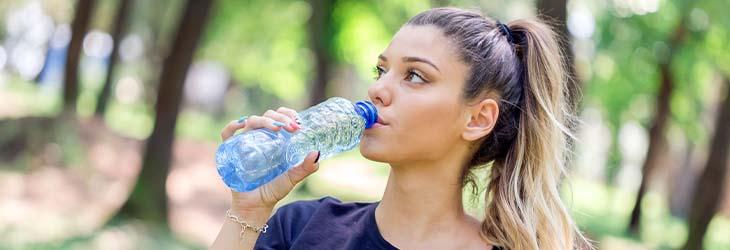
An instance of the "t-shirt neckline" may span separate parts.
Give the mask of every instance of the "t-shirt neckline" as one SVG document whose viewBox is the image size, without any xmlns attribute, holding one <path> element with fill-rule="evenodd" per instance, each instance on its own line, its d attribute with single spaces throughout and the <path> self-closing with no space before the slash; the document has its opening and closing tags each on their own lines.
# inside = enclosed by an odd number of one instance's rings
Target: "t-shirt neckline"
<svg viewBox="0 0 730 250">
<path fill-rule="evenodd" d="M 398 249 L 398 248 L 389 243 L 382 235 L 379 230 L 375 216 L 375 211 L 379 203 L 380 202 L 376 202 L 371 205 L 372 208 L 368 210 L 367 217 L 368 217 L 366 221 L 365 229 L 372 240 L 380 247 L 388 249 Z"/>
</svg>

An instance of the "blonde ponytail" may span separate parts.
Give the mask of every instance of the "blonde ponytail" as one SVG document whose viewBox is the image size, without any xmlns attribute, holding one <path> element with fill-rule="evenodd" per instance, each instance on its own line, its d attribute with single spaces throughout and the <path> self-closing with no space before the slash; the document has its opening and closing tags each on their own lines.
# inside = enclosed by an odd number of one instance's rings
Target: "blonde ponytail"
<svg viewBox="0 0 730 250">
<path fill-rule="evenodd" d="M 523 19 L 511 22 L 507 25 L 515 38 L 515 51 L 523 67 L 523 96 L 516 137 L 505 156 L 494 160 L 489 181 L 487 196 L 488 202 L 485 220 L 482 225 L 484 237 L 493 241 L 502 242 L 510 249 L 575 249 L 575 237 L 582 238 L 561 199 L 558 190 L 569 149 L 567 140 L 573 136 L 568 124 L 572 124 L 573 115 L 569 112 L 568 92 L 566 74 L 559 45 L 551 28 L 544 23 L 534 20 Z"/>
</svg>

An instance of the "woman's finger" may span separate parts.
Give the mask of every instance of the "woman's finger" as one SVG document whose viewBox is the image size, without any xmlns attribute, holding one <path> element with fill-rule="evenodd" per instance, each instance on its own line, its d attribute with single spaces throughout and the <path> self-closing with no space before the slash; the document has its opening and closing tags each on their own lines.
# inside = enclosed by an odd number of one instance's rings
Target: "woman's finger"
<svg viewBox="0 0 730 250">
<path fill-rule="evenodd" d="M 234 120 L 228 123 L 223 129 L 221 133 L 221 137 L 224 142 L 226 140 L 234 134 L 236 130 L 243 128 L 246 124 L 245 125 L 246 119 L 248 117 L 240 117 L 242 118 L 238 120 Z"/>
<path fill-rule="evenodd" d="M 278 111 L 269 110 L 264 113 L 264 116 L 283 123 L 287 125 L 283 126 L 283 128 L 288 131 L 292 132 L 296 131 L 299 127 L 299 126 L 294 120 L 294 119 L 282 113 L 276 112 Z"/>
<path fill-rule="evenodd" d="M 248 117 L 245 122 L 245 127 L 240 131 L 245 132 L 255 129 L 262 128 L 266 128 L 272 131 L 278 132 L 285 124 L 268 117 L 258 116 L 255 115 Z"/>
<path fill-rule="evenodd" d="M 312 152 L 308 154 L 305 158 L 302 163 L 290 169 L 285 173 L 291 183 L 295 185 L 300 182 L 308 176 L 315 172 L 319 166 L 319 160 L 321 152 L 317 151 L 318 152 Z"/>
<path fill-rule="evenodd" d="M 284 107 L 281 107 L 276 110 L 276 111 L 280 113 L 282 113 L 288 116 L 294 120 L 299 124 L 300 124 L 298 118 L 299 120 L 299 117 L 298 112 L 293 109 L 288 108 Z"/>
<path fill-rule="evenodd" d="M 245 132 L 255 129 L 262 128 L 267 128 L 272 131 L 279 131 L 285 124 L 274 120 L 267 117 L 257 116 L 253 115 L 255 116 L 243 117 L 240 119 L 229 122 L 224 128 L 221 133 L 221 137 L 224 141 L 231 137 L 238 130 Z"/>
<path fill-rule="evenodd" d="M 319 152 L 310 152 L 301 164 L 293 167 L 275 178 L 270 182 L 260 187 L 259 186 L 261 199 L 266 202 L 275 203 L 283 198 L 292 191 L 295 186 L 305 178 L 316 171 L 318 168 L 318 164 L 316 162 L 319 157 Z"/>
</svg>

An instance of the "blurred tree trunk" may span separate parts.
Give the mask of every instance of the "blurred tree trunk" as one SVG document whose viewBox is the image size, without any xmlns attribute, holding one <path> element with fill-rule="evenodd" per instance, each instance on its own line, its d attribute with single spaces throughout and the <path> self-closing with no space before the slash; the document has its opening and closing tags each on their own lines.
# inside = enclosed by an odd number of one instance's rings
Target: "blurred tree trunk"
<svg viewBox="0 0 730 250">
<path fill-rule="evenodd" d="M 119 58 L 118 52 L 123 35 L 126 31 L 127 21 L 129 14 L 132 0 L 119 0 L 119 5 L 112 32 L 113 44 L 112 50 L 110 56 L 110 60 L 107 69 L 107 73 L 103 87 L 98 97 L 95 115 L 101 117 L 105 114 L 113 83 L 114 70 Z"/>
<path fill-rule="evenodd" d="M 714 134 L 710 146 L 710 152 L 704 169 L 700 177 L 696 183 L 696 187 L 693 195 L 692 206 L 689 215 L 689 235 L 683 249 L 690 250 L 703 249 L 703 240 L 709 224 L 719 207 L 724 196 L 723 192 L 728 169 L 728 158 L 730 154 L 730 130 L 727 128 L 730 127 L 730 79 L 724 77 L 725 93 L 724 100 L 720 103 L 718 108 Z"/>
<path fill-rule="evenodd" d="M 162 64 L 172 45 L 174 33 L 175 25 L 177 25 L 177 16 L 182 15 L 182 10 L 185 3 L 181 1 L 159 0 L 154 1 L 139 1 L 134 4 L 141 4 L 142 8 L 156 10 L 153 15 L 146 14 L 143 19 L 145 23 L 148 23 L 149 33 L 150 37 L 148 42 L 144 44 L 144 48 L 146 60 L 143 65 L 147 70 L 140 76 L 144 83 L 144 103 L 153 106 L 156 100 L 156 93 L 159 84 L 157 81 Z"/>
<path fill-rule="evenodd" d="M 669 105 L 674 86 L 673 77 L 668 65 L 663 63 L 660 67 L 661 83 L 655 106 L 655 116 L 653 120 L 652 125 L 649 131 L 649 144 L 646 157 L 642 167 L 642 177 L 632 212 L 629 226 L 629 230 L 633 233 L 638 232 L 640 222 L 641 208 L 641 204 L 647 188 L 648 182 L 661 155 L 661 151 L 666 145 L 666 139 L 664 135 L 668 121 L 670 111 Z"/>
<path fill-rule="evenodd" d="M 610 127 L 611 135 L 611 142 L 605 167 L 604 176 L 606 184 L 613 186 L 617 183 L 615 183 L 616 177 L 621 167 L 623 160 L 620 148 L 620 122 L 612 122 Z"/>
<path fill-rule="evenodd" d="M 673 33 L 673 35 L 668 45 L 669 49 L 667 56 L 664 60 L 659 60 L 658 67 L 660 84 L 656 98 L 654 117 L 649 132 L 649 143 L 646 157 L 642 167 L 642 177 L 630 218 L 628 229 L 630 233 L 637 233 L 640 227 L 641 205 L 650 179 L 660 157 L 662 148 L 666 146 L 665 132 L 670 114 L 670 101 L 675 86 L 673 73 L 671 70 L 671 64 L 678 49 L 681 44 L 685 39 L 687 30 L 687 15 L 683 14 Z"/>
<path fill-rule="evenodd" d="M 212 4 L 212 0 L 188 0 L 176 34 L 173 46 L 163 64 L 156 105 L 156 115 L 153 131 L 147 142 L 143 158 L 141 172 L 129 198 L 122 207 L 117 217 L 130 218 L 137 218 L 147 222 L 157 223 L 162 226 L 167 226 L 167 201 L 165 185 L 171 160 L 175 126 L 182 99 L 185 79 L 187 73 L 197 46 L 208 18 L 208 14 Z"/>
<path fill-rule="evenodd" d="M 312 7 L 312 14 L 308 23 L 309 32 L 311 47 L 315 57 L 315 75 L 313 79 L 309 103 L 311 106 L 324 101 L 327 96 L 327 87 L 331 72 L 332 65 L 334 61 L 333 50 L 334 50 L 335 28 L 336 23 L 332 17 L 334 6 L 337 0 L 309 0 Z"/>
<path fill-rule="evenodd" d="M 669 182 L 671 186 L 668 191 L 672 194 L 669 198 L 669 211 L 672 216 L 683 218 L 687 218 L 691 207 L 691 201 L 695 186 L 697 181 L 698 175 L 694 174 L 693 167 L 693 158 L 696 145 L 689 137 L 685 137 L 684 158 L 680 167 L 676 169 L 670 178 Z"/>
<path fill-rule="evenodd" d="M 95 4 L 95 0 L 78 0 L 75 9 L 75 15 L 71 25 L 72 35 L 68 49 L 65 68 L 63 94 L 63 113 L 69 113 L 74 114 L 76 111 L 76 105 L 79 88 L 78 77 L 78 68 L 82 46 L 82 43 L 90 22 L 92 11 Z"/>
</svg>

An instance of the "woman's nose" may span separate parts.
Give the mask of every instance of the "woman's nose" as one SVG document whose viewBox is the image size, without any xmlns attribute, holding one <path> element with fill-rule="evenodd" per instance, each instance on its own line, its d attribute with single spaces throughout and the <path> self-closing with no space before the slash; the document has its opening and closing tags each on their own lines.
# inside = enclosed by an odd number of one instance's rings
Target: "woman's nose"
<svg viewBox="0 0 730 250">
<path fill-rule="evenodd" d="M 381 78 L 368 88 L 368 94 L 370 98 L 375 105 L 379 104 L 383 106 L 387 106 L 390 105 L 391 99 L 391 94 L 386 85 L 385 79 Z"/>
</svg>

